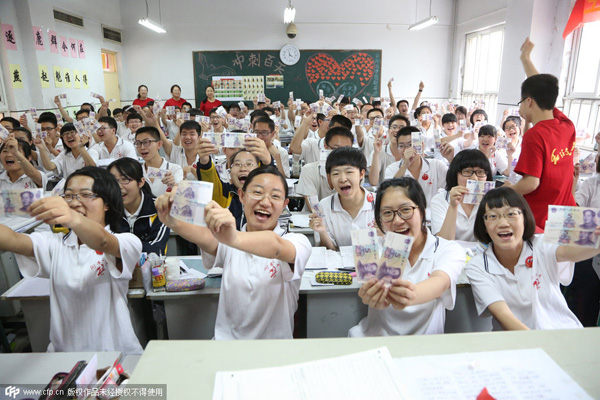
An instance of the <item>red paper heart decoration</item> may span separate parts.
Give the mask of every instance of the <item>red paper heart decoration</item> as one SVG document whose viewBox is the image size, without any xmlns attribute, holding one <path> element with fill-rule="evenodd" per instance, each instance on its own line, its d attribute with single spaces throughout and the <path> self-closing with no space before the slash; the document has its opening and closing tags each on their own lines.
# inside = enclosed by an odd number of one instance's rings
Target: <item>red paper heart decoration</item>
<svg viewBox="0 0 600 400">
<path fill-rule="evenodd" d="M 317 86 L 323 82 L 328 82 L 338 87 L 340 82 L 347 84 L 352 84 L 356 85 L 358 91 L 354 94 L 356 96 L 362 92 L 371 81 L 375 72 L 375 63 L 372 57 L 366 53 L 356 53 L 349 56 L 340 64 L 330 55 L 326 53 L 318 53 L 309 58 L 306 64 L 306 76 L 310 86 L 315 94 L 317 93 Z"/>
</svg>

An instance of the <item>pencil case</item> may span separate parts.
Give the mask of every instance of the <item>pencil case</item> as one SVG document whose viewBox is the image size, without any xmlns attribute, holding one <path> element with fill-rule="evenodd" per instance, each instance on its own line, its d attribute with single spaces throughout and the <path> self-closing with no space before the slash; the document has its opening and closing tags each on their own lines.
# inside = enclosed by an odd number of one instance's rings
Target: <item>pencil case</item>
<svg viewBox="0 0 600 400">
<path fill-rule="evenodd" d="M 204 288 L 205 284 L 205 280 L 200 278 L 191 278 L 187 279 L 181 279 L 168 281 L 166 285 L 166 292 L 179 292 L 197 290 Z"/>
<path fill-rule="evenodd" d="M 350 285 L 352 282 L 352 277 L 349 273 L 345 272 L 324 271 L 322 272 L 318 272 L 315 276 L 315 278 L 318 283 L 340 285 Z"/>
</svg>

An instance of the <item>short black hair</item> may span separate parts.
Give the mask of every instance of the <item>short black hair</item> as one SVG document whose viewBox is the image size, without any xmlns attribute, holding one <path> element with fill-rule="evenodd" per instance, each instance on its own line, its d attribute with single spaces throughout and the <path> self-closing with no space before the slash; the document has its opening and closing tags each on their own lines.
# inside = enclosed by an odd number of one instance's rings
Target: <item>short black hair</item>
<svg viewBox="0 0 600 400">
<path fill-rule="evenodd" d="M 330 174 L 332 168 L 340 166 L 350 166 L 358 168 L 361 171 L 366 171 L 367 165 L 367 161 L 365 155 L 360 149 L 352 147 L 341 147 L 334 150 L 328 155 L 325 166 L 327 174 Z"/>
<path fill-rule="evenodd" d="M 334 127 L 329 129 L 326 133 L 324 141 L 325 145 L 329 146 L 329 142 L 331 141 L 334 136 L 343 136 L 349 138 L 352 144 L 354 141 L 354 136 L 350 130 L 344 127 Z"/>
<path fill-rule="evenodd" d="M 383 110 L 379 109 L 381 108 L 375 108 L 375 107 L 371 109 L 367 112 L 367 118 L 369 118 L 370 114 L 377 112 L 382 114 L 382 119 L 384 115 Z"/>
<path fill-rule="evenodd" d="M 184 121 L 181 125 L 179 129 L 180 133 L 185 129 L 186 130 L 194 130 L 197 132 L 198 136 L 201 136 L 202 132 L 201 125 L 197 122 L 193 120 L 187 120 L 189 121 Z"/>
<path fill-rule="evenodd" d="M 65 190 L 68 186 L 71 179 L 77 176 L 86 176 L 92 178 L 94 181 L 92 188 L 93 193 L 103 199 L 105 205 L 108 209 L 105 215 L 105 224 L 109 225 L 111 230 L 117 234 L 119 230 L 120 221 L 124 212 L 124 208 L 121 190 L 117 181 L 106 169 L 93 166 L 87 166 L 73 172 L 67 179 L 64 186 Z"/>
<path fill-rule="evenodd" d="M 72 132 L 72 131 L 76 132 L 77 135 L 79 135 L 75 126 L 71 123 L 67 123 L 62 126 L 62 127 L 60 131 L 60 137 L 63 144 L 63 146 L 65 153 L 68 153 L 72 151 L 70 147 L 66 145 L 63 135 L 67 132 Z M 84 145 L 87 147 L 91 146 L 89 141 Z"/>
<path fill-rule="evenodd" d="M 411 136 L 413 132 L 420 132 L 419 128 L 418 128 L 414 126 L 407 126 L 402 128 L 397 132 L 396 137 L 397 138 L 399 138 L 401 136 Z"/>
<path fill-rule="evenodd" d="M 380 214 L 382 200 L 384 197 L 387 190 L 391 188 L 401 188 L 407 197 L 416 204 L 419 209 L 421 216 L 421 229 L 424 234 L 427 228 L 425 226 L 426 210 L 427 203 L 425 195 L 419 183 L 413 177 L 402 177 L 385 180 L 378 187 L 375 205 L 375 221 L 380 230 L 385 233 Z"/>
<path fill-rule="evenodd" d="M 230 164 L 233 164 L 235 160 L 240 153 L 247 152 L 251 154 L 254 158 L 256 162 L 257 165 L 260 165 L 260 161 L 257 155 L 251 152 L 247 149 L 245 148 L 243 148 L 239 150 L 232 155 L 230 160 Z"/>
<path fill-rule="evenodd" d="M 518 116 L 510 116 L 506 118 L 502 125 L 502 129 L 505 130 L 505 125 L 510 121 L 514 122 L 517 126 L 519 129 L 520 132 L 521 128 L 521 118 Z"/>
<path fill-rule="evenodd" d="M 143 169 L 140 163 L 136 160 L 132 158 L 128 157 L 123 157 L 112 162 L 106 169 L 110 172 L 110 170 L 114 168 L 118 171 L 120 175 L 128 179 L 133 180 L 140 183 L 144 177 Z M 148 182 L 146 180 L 141 189 L 145 196 L 147 196 L 151 198 L 155 197 L 152 192 L 151 188 Z"/>
<path fill-rule="evenodd" d="M 204 112 L 196 108 L 192 108 L 188 111 L 190 115 L 191 116 L 195 117 L 199 115 L 201 116 L 204 116 Z"/>
<path fill-rule="evenodd" d="M 229 114 L 231 110 L 236 108 L 240 110 L 241 110 L 241 106 L 240 108 L 239 104 L 235 103 L 232 103 L 227 106 L 227 111 Z"/>
<path fill-rule="evenodd" d="M 112 114 L 114 115 L 121 114 L 123 113 L 123 109 L 119 108 L 116 108 L 114 109 Z"/>
<path fill-rule="evenodd" d="M 31 155 L 31 150 L 32 152 L 31 146 L 28 142 L 20 138 L 16 138 L 18 146 L 23 152 L 26 159 L 29 159 Z M 6 144 L 6 142 L 5 142 L 0 145 L 0 153 L 3 151 Z"/>
<path fill-rule="evenodd" d="M 478 209 L 474 225 L 474 235 L 476 239 L 485 244 L 492 242 L 485 226 L 484 216 L 488 209 L 501 208 L 506 206 L 519 208 L 523 212 L 524 224 L 523 241 L 529 241 L 535 233 L 536 225 L 534 216 L 527 202 L 521 194 L 519 194 L 509 187 L 504 186 L 502 187 L 493 189 L 486 193 L 481 202 Z"/>
<path fill-rule="evenodd" d="M 262 111 L 266 112 L 264 113 L 269 113 L 270 111 L 271 115 L 275 114 L 275 110 L 272 107 L 268 106 L 263 108 L 262 107 Z"/>
<path fill-rule="evenodd" d="M 317 113 L 316 116 L 316 120 L 318 125 L 319 120 L 320 121 L 324 121 L 326 116 L 325 115 L 321 113 Z"/>
<path fill-rule="evenodd" d="M 449 192 L 453 187 L 458 186 L 458 175 L 464 168 L 480 168 L 486 171 L 487 181 L 493 181 L 493 176 L 489 160 L 487 158 L 484 153 L 477 149 L 465 149 L 456 154 L 449 166 L 446 176 L 446 185 L 445 189 Z"/>
<path fill-rule="evenodd" d="M 458 122 L 456 115 L 452 113 L 447 113 L 443 115 L 442 120 L 442 125 L 446 123 L 453 122 Z"/>
<path fill-rule="evenodd" d="M 216 107 L 212 108 L 209 112 L 209 117 L 212 114 L 216 114 L 219 107 Z"/>
<path fill-rule="evenodd" d="M 80 108 L 81 110 L 83 106 L 89 106 L 90 108 L 89 112 L 90 111 L 95 112 L 94 106 L 91 103 L 85 102 L 81 104 Z"/>
<path fill-rule="evenodd" d="M 455 115 L 457 111 L 458 112 L 459 112 L 466 116 L 468 115 L 468 111 L 467 111 L 466 107 L 462 106 L 457 106 L 455 109 Z"/>
<path fill-rule="evenodd" d="M 106 116 L 103 117 L 102 117 L 97 121 L 100 123 L 107 123 L 111 128 L 115 130 L 115 134 L 118 127 L 116 120 L 114 118 Z"/>
<path fill-rule="evenodd" d="M 130 113 L 129 113 L 126 119 L 126 122 L 128 123 L 131 121 L 129 120 L 138 119 L 139 121 L 143 121 L 143 119 L 141 115 L 136 112 L 132 112 Z"/>
<path fill-rule="evenodd" d="M 42 123 L 50 123 L 55 127 L 56 127 L 58 122 L 55 114 L 51 112 L 44 112 L 39 115 L 37 123 L 41 124 Z"/>
<path fill-rule="evenodd" d="M 22 132 L 26 133 L 29 142 L 31 142 L 33 141 L 33 137 L 31 131 L 24 127 L 20 126 L 13 129 L 13 133 L 16 137 L 16 132 Z"/>
<path fill-rule="evenodd" d="M 479 114 L 485 115 L 484 116 L 486 121 L 488 120 L 488 116 L 484 109 L 477 109 L 473 111 L 470 117 L 470 121 L 471 125 L 474 125 L 474 117 Z M 465 115 L 467 115 L 466 113 Z"/>
<path fill-rule="evenodd" d="M 252 122 L 252 126 L 254 130 L 254 126 L 255 127 L 257 123 L 264 123 L 268 124 L 268 125 L 270 132 L 273 132 L 275 129 L 275 125 L 274 121 L 270 118 L 268 117 L 262 116 L 257 118 Z"/>
<path fill-rule="evenodd" d="M 76 117 L 76 118 L 83 114 L 87 114 L 88 118 L 89 116 L 90 110 L 85 109 L 81 109 L 77 111 L 75 115 Z"/>
<path fill-rule="evenodd" d="M 180 91 L 181 93 L 181 87 L 179 85 L 175 84 L 173 85 L 172 85 L 170 89 L 170 93 L 172 93 L 174 89 L 174 88 L 178 88 Z"/>
<path fill-rule="evenodd" d="M 265 165 L 257 168 L 250 172 L 242 188 L 242 192 L 246 192 L 248 186 L 256 176 L 267 173 L 278 176 L 280 179 L 284 188 L 285 197 L 287 200 L 288 194 L 288 187 L 286 179 L 279 171 L 276 167 L 269 165 Z"/>
<path fill-rule="evenodd" d="M 398 109 L 401 103 L 406 103 L 407 106 L 409 106 L 409 104 L 408 100 L 404 99 L 401 99 L 403 100 L 399 100 L 396 104 L 396 106 Z"/>
<path fill-rule="evenodd" d="M 348 129 L 351 129 L 353 125 L 351 120 L 348 118 L 340 114 L 336 115 L 335 115 L 331 118 L 330 125 L 331 126 L 335 125 L 333 124 L 338 124 Z"/>
<path fill-rule="evenodd" d="M 140 134 L 146 133 L 153 137 L 153 139 L 160 141 L 161 139 L 158 129 L 152 126 L 146 126 L 140 128 L 136 131 L 135 135 L 136 139 Z"/>
<path fill-rule="evenodd" d="M 12 117 L 8 116 L 1 119 L 0 122 L 5 121 L 10 122 L 12 125 L 13 129 L 17 128 L 21 126 L 20 121 Z"/>
<path fill-rule="evenodd" d="M 554 75 L 548 74 L 539 74 L 528 77 L 521 85 L 521 100 L 529 97 L 533 99 L 541 110 L 552 110 L 555 105 L 559 90 L 559 85 L 558 80 Z"/>
<path fill-rule="evenodd" d="M 186 101 L 187 102 L 184 102 L 181 106 L 181 107 L 185 106 L 189 106 L 191 110 L 192 106 L 192 104 Z"/>
<path fill-rule="evenodd" d="M 389 126 L 390 126 L 395 122 L 398 120 L 401 120 L 405 122 L 406 124 L 406 126 L 411 126 L 410 121 L 406 116 L 398 114 L 397 114 L 393 116 L 392 116 L 389 121 Z"/>
<path fill-rule="evenodd" d="M 432 111 L 429 105 L 424 105 L 417 108 L 414 113 L 414 118 L 417 119 L 423 113 L 425 109 L 428 109 L 432 114 Z"/>
<path fill-rule="evenodd" d="M 250 119 L 251 125 L 255 119 L 259 117 L 264 117 L 269 118 L 268 114 L 262 110 L 254 110 L 250 115 Z"/>
<path fill-rule="evenodd" d="M 492 125 L 489 124 L 482 126 L 479 128 L 478 137 L 485 136 L 491 136 L 495 138 L 497 137 L 497 129 Z"/>
<path fill-rule="evenodd" d="M 364 108 L 368 106 L 372 107 L 372 104 L 368 103 L 364 103 L 366 104 L 362 104 L 360 108 L 361 113 L 363 109 Z"/>
</svg>

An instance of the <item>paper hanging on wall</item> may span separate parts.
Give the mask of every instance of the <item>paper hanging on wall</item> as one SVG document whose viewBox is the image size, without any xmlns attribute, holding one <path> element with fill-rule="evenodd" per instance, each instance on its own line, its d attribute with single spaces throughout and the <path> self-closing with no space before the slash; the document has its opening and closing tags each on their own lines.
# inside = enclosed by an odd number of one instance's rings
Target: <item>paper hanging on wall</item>
<svg viewBox="0 0 600 400">
<path fill-rule="evenodd" d="M 62 88 L 63 86 L 62 72 L 60 67 L 58 66 L 53 66 L 53 70 L 54 82 L 55 88 Z"/>
<path fill-rule="evenodd" d="M 46 65 L 39 65 L 39 74 L 41 86 L 43 88 L 50 88 L 50 77 L 48 73 L 48 69 Z"/>
<path fill-rule="evenodd" d="M 78 50 L 79 58 L 82 59 L 86 58 L 85 53 L 84 41 L 82 40 L 77 40 L 77 46 Z"/>
<path fill-rule="evenodd" d="M 71 70 L 68 68 L 63 68 L 62 73 L 63 71 L 63 84 L 65 88 L 71 88 L 72 86 L 72 79 Z"/>
<path fill-rule="evenodd" d="M 33 32 L 34 42 L 36 50 L 40 51 L 44 51 L 44 40 L 42 30 L 41 28 L 34 26 L 33 27 Z"/>
<path fill-rule="evenodd" d="M 74 88 L 76 89 L 80 89 L 81 87 L 81 74 L 79 70 L 75 70 L 75 68 L 72 73 L 73 83 Z"/>
<path fill-rule="evenodd" d="M 14 30 L 13 26 L 9 24 L 2 24 L 2 34 L 5 46 L 6 49 L 11 50 L 17 50 L 15 33 Z"/>
<path fill-rule="evenodd" d="M 77 45 L 77 43 L 75 39 L 69 38 L 69 42 L 70 54 L 72 58 L 78 58 Z"/>
<path fill-rule="evenodd" d="M 58 42 L 58 37 L 56 32 L 49 29 L 48 33 L 49 41 L 49 45 L 51 53 L 54 53 L 58 54 L 59 53 Z"/>
<path fill-rule="evenodd" d="M 11 78 L 13 88 L 23 88 L 23 78 L 21 72 L 20 65 L 18 64 L 11 64 L 9 65 L 10 73 L 10 80 Z"/>
<path fill-rule="evenodd" d="M 90 84 L 88 81 L 88 75 L 87 71 L 81 71 L 81 87 L 84 89 L 88 89 L 90 88 Z"/>
<path fill-rule="evenodd" d="M 69 47 L 68 42 L 66 37 L 63 37 L 61 36 L 59 41 L 60 45 L 60 47 L 61 55 L 65 57 L 69 57 Z"/>
</svg>

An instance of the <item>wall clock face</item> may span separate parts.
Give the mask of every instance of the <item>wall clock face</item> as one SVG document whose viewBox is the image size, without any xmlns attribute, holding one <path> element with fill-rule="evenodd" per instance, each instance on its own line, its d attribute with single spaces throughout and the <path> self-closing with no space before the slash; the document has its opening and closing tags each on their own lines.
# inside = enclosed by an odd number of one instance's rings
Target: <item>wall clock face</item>
<svg viewBox="0 0 600 400">
<path fill-rule="evenodd" d="M 290 44 L 283 47 L 280 51 L 280 58 L 283 63 L 287 65 L 292 65 L 296 64 L 299 60 L 300 56 L 300 51 L 297 46 Z"/>
</svg>

